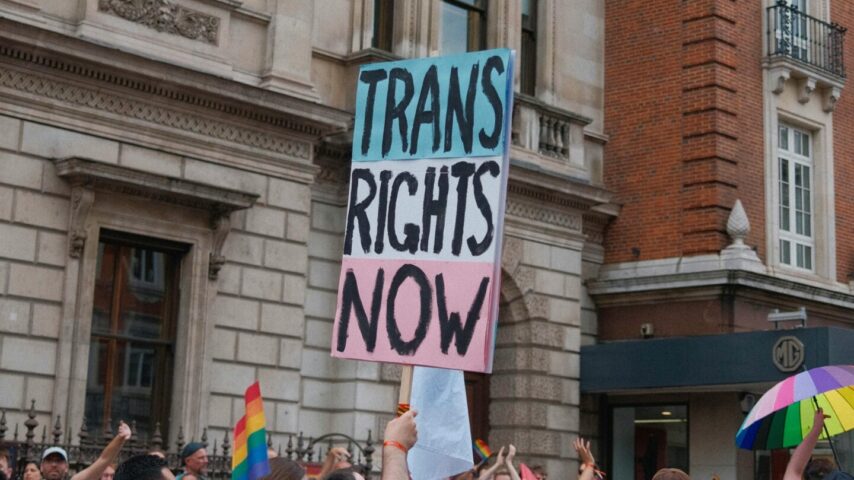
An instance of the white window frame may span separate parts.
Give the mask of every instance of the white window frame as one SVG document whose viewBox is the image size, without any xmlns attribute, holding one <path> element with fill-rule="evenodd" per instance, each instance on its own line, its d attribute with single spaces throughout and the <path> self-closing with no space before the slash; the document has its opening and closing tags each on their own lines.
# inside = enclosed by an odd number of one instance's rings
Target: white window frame
<svg viewBox="0 0 854 480">
<path fill-rule="evenodd" d="M 815 271 L 816 244 L 815 239 L 815 184 L 814 177 L 815 167 L 812 135 L 809 131 L 781 122 L 778 127 L 777 164 L 777 201 L 778 253 L 777 261 L 783 266 L 811 272 Z"/>
</svg>

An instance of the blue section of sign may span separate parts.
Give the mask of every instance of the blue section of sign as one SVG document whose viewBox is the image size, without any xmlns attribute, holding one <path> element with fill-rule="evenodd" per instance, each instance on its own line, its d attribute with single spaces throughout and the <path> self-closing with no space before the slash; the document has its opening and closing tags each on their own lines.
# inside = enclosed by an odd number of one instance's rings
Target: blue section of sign
<svg viewBox="0 0 854 480">
<path fill-rule="evenodd" d="M 352 158 L 354 162 L 367 161 L 437 158 L 452 158 L 501 155 L 505 152 L 510 122 L 513 70 L 513 53 L 506 48 L 458 55 L 364 65 L 361 69 L 357 81 L 356 110 Z"/>
</svg>

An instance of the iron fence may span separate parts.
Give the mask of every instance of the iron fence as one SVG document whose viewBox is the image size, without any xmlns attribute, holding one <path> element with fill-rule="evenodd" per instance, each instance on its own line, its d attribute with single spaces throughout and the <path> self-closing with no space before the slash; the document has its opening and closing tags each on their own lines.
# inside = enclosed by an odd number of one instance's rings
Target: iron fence
<svg viewBox="0 0 854 480">
<path fill-rule="evenodd" d="M 767 40 L 769 57 L 780 56 L 801 62 L 838 77 L 845 77 L 843 49 L 845 33 L 847 29 L 835 23 L 827 23 L 809 15 L 783 0 L 778 0 L 776 4 L 767 8 Z"/>
<path fill-rule="evenodd" d="M 57 416 L 53 426 L 41 425 L 37 420 L 33 400 L 24 425 L 24 431 L 20 432 L 18 423 L 11 427 L 7 424 L 6 411 L 0 412 L 0 448 L 7 450 L 15 472 L 13 478 L 21 480 L 24 468 L 28 462 L 39 462 L 41 453 L 48 447 L 59 446 L 67 451 L 69 459 L 69 470 L 71 474 L 78 472 L 94 462 L 114 436 L 109 423 L 99 435 L 90 434 L 84 419 L 75 442 L 70 431 L 63 432 L 61 418 Z M 277 454 L 317 469 L 326 452 L 334 446 L 346 446 L 354 465 L 363 467 L 367 472 L 373 472 L 373 455 L 375 451 L 372 433 L 369 429 L 366 441 L 360 442 L 347 434 L 331 433 L 316 438 L 306 437 L 300 432 L 296 437 L 289 435 L 286 445 L 275 444 L 268 433 L 267 446 Z M 180 453 L 187 442 L 183 430 L 179 427 L 173 451 L 160 434 L 161 429 L 158 421 L 150 438 L 143 440 L 137 438 L 135 424 L 129 425 L 134 435 L 125 443 L 117 460 L 118 463 L 132 456 L 159 451 L 163 453 L 170 469 L 177 473 L 181 470 Z M 227 430 L 221 438 L 210 438 L 205 427 L 199 439 L 208 452 L 208 479 L 215 480 L 231 478 L 231 455 L 233 446 Z"/>
</svg>

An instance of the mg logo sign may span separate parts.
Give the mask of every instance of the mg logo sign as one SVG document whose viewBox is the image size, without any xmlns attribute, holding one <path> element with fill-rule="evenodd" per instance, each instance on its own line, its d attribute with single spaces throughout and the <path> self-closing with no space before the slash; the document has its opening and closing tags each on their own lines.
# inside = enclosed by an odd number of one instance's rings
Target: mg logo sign
<svg viewBox="0 0 854 480">
<path fill-rule="evenodd" d="M 773 347 L 772 354 L 774 365 L 782 372 L 792 372 L 798 369 L 803 365 L 804 359 L 804 345 L 799 339 L 793 336 L 783 336 L 777 340 Z"/>
</svg>

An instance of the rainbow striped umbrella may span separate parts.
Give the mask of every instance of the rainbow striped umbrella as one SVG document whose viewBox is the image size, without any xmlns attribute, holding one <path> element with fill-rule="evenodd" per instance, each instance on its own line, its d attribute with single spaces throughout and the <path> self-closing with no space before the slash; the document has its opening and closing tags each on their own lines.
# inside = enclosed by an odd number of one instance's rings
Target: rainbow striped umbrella
<svg viewBox="0 0 854 480">
<path fill-rule="evenodd" d="M 745 419 L 736 436 L 736 443 L 738 447 L 746 449 L 776 449 L 793 447 L 801 443 L 811 428 L 816 408 L 821 408 L 830 418 L 825 421 L 825 428 L 820 437 L 824 439 L 854 429 L 854 365 L 842 365 L 815 368 L 790 377 L 778 383 L 763 395 Z"/>
</svg>

